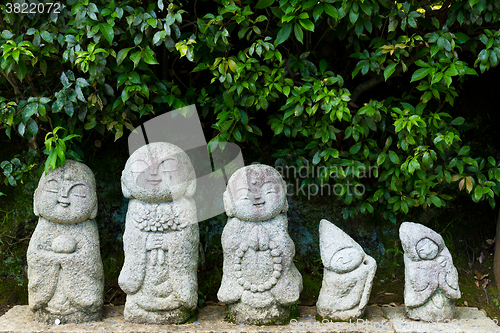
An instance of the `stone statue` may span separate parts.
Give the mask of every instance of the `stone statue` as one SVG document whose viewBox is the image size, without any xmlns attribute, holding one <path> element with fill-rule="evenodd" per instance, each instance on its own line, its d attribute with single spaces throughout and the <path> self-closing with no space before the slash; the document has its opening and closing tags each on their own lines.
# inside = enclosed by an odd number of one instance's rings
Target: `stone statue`
<svg viewBox="0 0 500 333">
<path fill-rule="evenodd" d="M 399 232 L 404 251 L 405 273 L 405 286 L 404 297 L 407 316 L 413 320 L 436 321 L 442 321 L 454 318 L 454 300 L 461 297 L 458 282 L 458 273 L 452 262 L 452 258 L 441 236 L 434 231 L 420 224 L 405 221 L 401 226 Z"/>
<path fill-rule="evenodd" d="M 240 323 L 244 322 L 256 324 L 285 322 L 290 313 L 290 306 L 298 300 L 302 287 L 302 278 L 292 261 L 295 254 L 294 244 L 288 233 L 286 185 L 280 174 L 272 167 L 260 164 L 254 164 L 240 169 L 232 175 L 223 196 L 225 209 L 229 219 L 222 233 L 222 243 L 224 255 L 222 283 L 218 293 L 218 299 L 227 306 L 230 319 Z"/>
<path fill-rule="evenodd" d="M 67 160 L 63 167 L 59 167 L 49 174 L 44 173 L 34 194 L 34 213 L 40 218 L 30 241 L 27 253 L 28 271 L 28 287 L 29 305 L 37 321 L 52 323 L 57 319 L 62 323 L 75 323 L 100 320 L 102 312 L 104 282 L 103 267 L 100 254 L 98 228 L 94 220 L 98 210 L 95 181 L 93 173 L 87 166 L 79 162 Z"/>
<path fill-rule="evenodd" d="M 324 318 L 343 321 L 354 320 L 362 316 L 368 302 L 377 265 L 375 260 L 364 252 L 360 245 L 338 227 L 328 221 L 323 219 L 320 223 L 319 229 L 320 243 L 320 251 L 324 269 L 323 281 L 317 303 L 317 308 L 318 314 Z"/>
<path fill-rule="evenodd" d="M 192 198 L 196 188 L 196 176 L 188 156 L 177 146 L 163 142 L 156 142 L 141 147 L 130 156 L 122 173 L 122 189 L 124 196 L 130 199 L 126 219 L 125 231 L 123 236 L 125 259 L 118 281 L 120 286 L 127 296 L 124 312 L 125 320 L 137 323 L 180 323 L 186 321 L 191 315 L 197 304 L 197 275 L 199 236 L 195 204 Z"/>
</svg>

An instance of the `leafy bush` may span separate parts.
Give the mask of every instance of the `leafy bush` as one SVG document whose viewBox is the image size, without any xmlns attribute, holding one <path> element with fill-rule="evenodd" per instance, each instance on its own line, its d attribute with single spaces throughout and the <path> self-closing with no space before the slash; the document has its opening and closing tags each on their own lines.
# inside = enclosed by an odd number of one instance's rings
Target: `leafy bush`
<svg viewBox="0 0 500 333">
<path fill-rule="evenodd" d="M 500 0 L 441 1 L 331 0 L 295 0 L 141 1 L 67 0 L 60 13 L 16 13 L 14 8 L 2 4 L 1 63 L 0 131 L 11 140 L 22 140 L 41 157 L 39 146 L 46 134 L 60 127 L 66 128 L 68 136 L 80 135 L 83 142 L 93 135 L 111 133 L 117 141 L 129 130 L 158 113 L 196 103 L 205 120 L 215 131 L 211 141 L 216 144 L 231 141 L 255 148 L 273 141 L 278 165 L 313 168 L 320 172 L 302 180 L 302 186 L 333 182 L 343 185 L 339 195 L 347 206 L 344 217 L 366 212 L 378 213 L 395 223 L 397 214 L 406 213 L 413 207 L 442 206 L 460 190 L 466 190 L 474 201 L 487 200 L 494 207 L 494 195 L 500 192 L 500 163 L 492 156 L 478 156 L 462 143 L 457 127 L 464 123 L 465 118 L 452 116 L 453 106 L 465 79 L 496 66 L 500 60 L 499 14 Z M 11 165 L 21 170 L 16 179 L 29 167 L 17 166 L 18 160 L 0 164 L 7 183 L 14 185 Z M 375 178 L 363 178 L 363 172 L 377 166 Z M 366 188 L 366 193 L 348 191 L 349 184 Z M 77 143 L 68 148 L 82 155 Z"/>
</svg>

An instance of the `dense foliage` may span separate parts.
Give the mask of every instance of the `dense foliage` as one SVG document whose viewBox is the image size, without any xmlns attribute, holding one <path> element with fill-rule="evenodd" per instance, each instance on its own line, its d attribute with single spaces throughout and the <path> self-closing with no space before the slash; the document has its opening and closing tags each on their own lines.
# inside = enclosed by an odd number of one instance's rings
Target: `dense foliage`
<svg viewBox="0 0 500 333">
<path fill-rule="evenodd" d="M 452 116 L 454 103 L 466 78 L 487 71 L 500 62 L 500 0 L 434 1 L 341 0 L 295 0 L 141 1 L 67 0 L 59 13 L 48 13 L 48 3 L 29 0 L 26 7 L 1 5 L 0 138 L 16 141 L 22 140 L 30 150 L 26 157 L 2 156 L 0 165 L 4 183 L 14 185 L 47 153 L 47 166 L 59 164 L 67 157 L 84 158 L 79 147 L 90 135 L 112 133 L 117 141 L 128 131 L 158 113 L 196 103 L 203 119 L 214 129 L 212 142 L 232 141 L 253 149 L 271 142 L 276 149 L 277 166 L 309 167 L 301 186 L 339 184 L 337 194 L 346 203 L 345 217 L 367 212 L 380 214 L 395 223 L 397 214 L 407 213 L 411 207 L 442 206 L 460 190 L 467 191 L 474 201 L 487 200 L 494 206 L 494 195 L 500 192 L 500 163 L 498 156 L 481 156 L 462 143 L 458 129 L 466 119 Z M 45 8 L 45 13 L 21 13 L 24 7 L 29 12 L 31 4 Z M 352 191 L 353 185 L 364 191 Z"/>
</svg>

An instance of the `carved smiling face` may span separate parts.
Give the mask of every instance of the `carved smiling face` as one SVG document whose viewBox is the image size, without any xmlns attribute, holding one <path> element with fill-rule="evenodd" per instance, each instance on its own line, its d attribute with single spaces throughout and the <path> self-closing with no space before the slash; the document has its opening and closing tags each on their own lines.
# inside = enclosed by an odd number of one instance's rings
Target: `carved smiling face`
<svg viewBox="0 0 500 333">
<path fill-rule="evenodd" d="M 357 249 L 353 247 L 348 247 L 340 250 L 335 253 L 332 258 L 331 262 L 331 266 L 333 271 L 340 274 L 350 272 L 352 271 L 360 265 L 364 256 L 362 252 Z"/>
<path fill-rule="evenodd" d="M 34 211 L 37 216 L 41 216 L 53 222 L 64 224 L 73 224 L 82 222 L 86 220 L 95 218 L 97 211 L 97 199 L 95 191 L 95 180 L 92 171 L 84 164 L 71 160 L 67 160 L 65 165 L 59 168 L 47 175 L 43 175 L 35 192 L 34 199 Z"/>
<path fill-rule="evenodd" d="M 178 199 L 184 196 L 188 197 L 193 195 L 196 184 L 194 170 L 187 155 L 181 149 L 174 145 L 162 142 L 157 142 L 142 147 L 133 153 L 128 160 L 122 175 L 122 190 L 125 196 L 129 198 L 135 198 L 145 202 L 166 202 Z"/>
<path fill-rule="evenodd" d="M 439 248 L 438 246 L 435 242 L 428 238 L 422 238 L 416 245 L 416 250 L 418 254 L 419 257 L 424 260 L 430 260 L 435 259 L 439 252 Z"/>
<path fill-rule="evenodd" d="M 274 169 L 268 166 L 262 165 L 251 165 L 237 171 L 233 176 L 229 182 L 225 197 L 226 211 L 229 216 L 235 216 L 241 220 L 258 222 L 268 220 L 274 218 L 282 211 L 286 204 L 285 192 L 283 186 L 283 181 L 279 173 Z"/>
</svg>

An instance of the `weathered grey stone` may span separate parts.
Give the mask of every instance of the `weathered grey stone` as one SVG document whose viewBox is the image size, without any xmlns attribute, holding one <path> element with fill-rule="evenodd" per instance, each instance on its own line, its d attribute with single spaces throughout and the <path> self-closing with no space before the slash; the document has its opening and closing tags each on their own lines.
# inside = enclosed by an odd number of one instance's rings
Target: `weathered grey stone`
<svg viewBox="0 0 500 333">
<path fill-rule="evenodd" d="M 221 302 L 228 305 L 229 318 L 239 323 L 281 323 L 290 315 L 290 306 L 298 300 L 302 287 L 302 278 L 292 261 L 295 254 L 295 250 L 293 242 L 288 234 L 288 223 L 286 215 L 288 207 L 286 199 L 286 185 L 278 172 L 268 165 L 255 164 L 240 169 L 233 174 L 224 193 L 224 206 L 229 219 L 223 231 L 222 242 L 224 255 L 222 283 L 217 295 Z"/>
<path fill-rule="evenodd" d="M 142 147 L 134 152 L 128 160 L 122 174 L 122 190 L 125 196 L 130 199 L 123 239 L 124 244 L 125 260 L 118 282 L 120 286 L 127 296 L 124 312 L 125 320 L 136 323 L 151 323 L 158 324 L 183 322 L 189 318 L 197 303 L 197 274 L 199 235 L 195 204 L 192 198 L 196 188 L 196 176 L 188 156 L 177 146 L 163 142 L 156 142 Z"/>
<path fill-rule="evenodd" d="M 333 322 L 325 319 L 321 322 L 315 320 L 316 308 L 312 306 L 297 306 L 300 317 L 291 320 L 284 325 L 270 325 L 264 326 L 246 325 L 230 323 L 224 320 L 225 311 L 223 306 L 205 306 L 199 310 L 197 321 L 180 325 L 145 325 L 126 322 L 123 317 L 123 306 L 104 306 L 103 319 L 99 322 L 59 325 L 53 324 L 49 325 L 36 322 L 32 320 L 32 315 L 27 306 L 16 305 L 0 318 L 0 333 L 52 332 L 56 333 L 113 332 L 121 333 L 134 332 L 177 332 L 181 333 L 246 332 L 264 333 L 281 332 L 317 332 L 340 333 L 459 333 L 500 333 L 500 329 L 493 320 L 485 316 L 483 312 L 477 308 L 457 307 L 456 319 L 449 323 L 431 323 L 408 320 L 405 316 L 404 307 L 391 307 L 367 306 L 364 317 L 352 322 Z"/>
<path fill-rule="evenodd" d="M 323 218 L 320 223 L 319 229 L 321 258 L 324 266 L 324 272 L 322 285 L 316 306 L 319 315 L 329 319 L 346 321 L 350 319 L 354 320 L 362 316 L 365 310 L 370 294 L 377 265 L 375 260 L 366 254 L 359 244 L 354 241 L 351 237 L 336 226 Z"/>
<path fill-rule="evenodd" d="M 461 297 L 458 282 L 458 273 L 453 264 L 452 258 L 441 236 L 434 231 L 420 224 L 411 222 L 404 222 L 401 226 L 399 232 L 404 251 L 405 273 L 405 287 L 404 296 L 407 316 L 413 320 L 436 321 L 441 321 L 453 319 L 455 309 L 454 300 Z"/>
<path fill-rule="evenodd" d="M 102 261 L 100 256 L 98 230 L 94 219 L 98 210 L 94 175 L 86 165 L 68 159 L 64 166 L 42 176 L 34 195 L 34 213 L 39 217 L 39 221 L 30 241 L 27 254 L 28 270 L 28 287 L 29 305 L 37 321 L 51 323 L 58 319 L 63 323 L 75 323 L 100 319 L 102 313 L 104 281 Z"/>
</svg>

